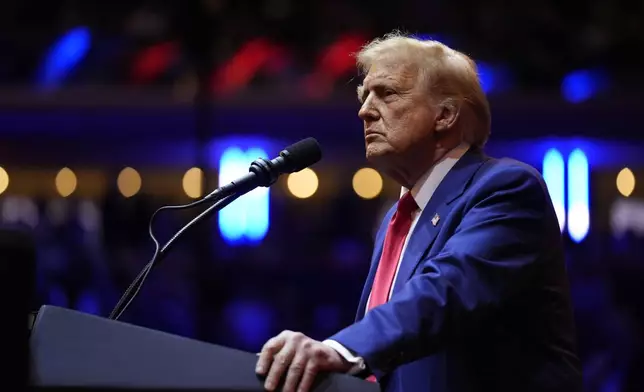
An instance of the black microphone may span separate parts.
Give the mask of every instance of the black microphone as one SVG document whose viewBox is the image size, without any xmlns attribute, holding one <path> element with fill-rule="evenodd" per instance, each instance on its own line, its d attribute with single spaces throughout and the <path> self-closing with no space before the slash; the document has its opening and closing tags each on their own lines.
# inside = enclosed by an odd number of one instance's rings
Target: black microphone
<svg viewBox="0 0 644 392">
<path fill-rule="evenodd" d="M 293 144 L 287 147 L 279 153 L 279 156 L 271 160 L 259 158 L 250 164 L 249 173 L 238 179 L 217 189 L 202 199 L 204 201 L 212 201 L 220 199 L 234 193 L 246 193 L 258 187 L 268 187 L 275 183 L 280 174 L 297 172 L 318 162 L 322 158 L 322 154 L 319 144 L 316 139 L 309 137 Z"/>
<path fill-rule="evenodd" d="M 177 206 L 165 206 L 158 209 L 152 216 L 149 226 L 149 233 L 156 246 L 155 252 L 152 258 L 130 285 L 119 300 L 108 317 L 117 321 L 137 295 L 149 273 L 171 249 L 179 238 L 192 228 L 229 204 L 239 197 L 255 188 L 260 186 L 267 187 L 273 184 L 281 174 L 297 172 L 318 162 L 322 156 L 320 146 L 314 138 L 306 138 L 286 148 L 273 160 L 268 160 L 260 158 L 251 163 L 248 174 L 232 182 L 221 187 L 205 197 L 190 204 Z M 161 247 L 153 233 L 152 224 L 156 215 L 161 211 L 167 209 L 180 209 L 191 208 L 206 202 L 214 202 L 214 204 L 201 213 L 182 228 Z"/>
</svg>

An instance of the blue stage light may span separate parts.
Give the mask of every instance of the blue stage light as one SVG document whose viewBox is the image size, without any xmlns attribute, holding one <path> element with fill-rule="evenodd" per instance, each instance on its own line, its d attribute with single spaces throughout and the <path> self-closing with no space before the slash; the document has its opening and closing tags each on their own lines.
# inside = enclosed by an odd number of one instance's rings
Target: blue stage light
<svg viewBox="0 0 644 392">
<path fill-rule="evenodd" d="M 267 234 L 269 227 L 270 202 L 269 187 L 258 187 L 243 197 L 245 204 L 245 209 L 247 213 L 246 229 L 245 234 L 248 240 L 252 242 L 257 242 L 262 240 Z M 259 158 L 269 159 L 267 153 L 263 150 L 259 148 L 251 148 L 245 153 L 249 164 L 253 161 Z"/>
<path fill-rule="evenodd" d="M 55 87 L 62 83 L 67 76 L 73 69 L 86 55 L 91 45 L 91 35 L 89 29 L 85 27 L 79 27 L 69 31 L 52 46 L 45 59 L 39 75 L 38 81 L 41 86 L 47 88 Z"/>
<path fill-rule="evenodd" d="M 589 201 L 589 167 L 588 160 L 584 152 L 580 149 L 574 149 L 568 158 L 567 179 L 568 205 L 567 224 L 569 234 L 573 241 L 579 243 L 585 238 L 589 231 L 590 222 Z"/>
<path fill-rule="evenodd" d="M 496 72 L 494 68 L 486 63 L 482 62 L 477 62 L 477 66 L 480 82 L 484 92 L 488 94 L 494 91 L 496 87 Z"/>
<path fill-rule="evenodd" d="M 562 80 L 561 91 L 565 99 L 573 103 L 579 103 L 588 100 L 598 93 L 604 86 L 606 82 L 606 78 L 604 74 L 598 71 L 590 70 L 579 70 L 570 73 Z"/>
<path fill-rule="evenodd" d="M 270 193 L 269 188 L 260 187 L 241 197 L 219 212 L 219 230 L 225 241 L 230 244 L 257 243 L 264 238 L 269 228 Z M 250 163 L 258 158 L 269 158 L 264 149 L 255 147 L 244 150 L 236 146 L 226 148 L 222 154 L 219 163 L 219 187 L 227 184 L 248 173 Z"/>
<path fill-rule="evenodd" d="M 560 228 L 562 232 L 566 221 L 565 198 L 565 166 L 562 154 L 556 148 L 551 148 L 545 153 L 543 160 L 542 173 L 545 181 L 556 213 Z"/>
</svg>

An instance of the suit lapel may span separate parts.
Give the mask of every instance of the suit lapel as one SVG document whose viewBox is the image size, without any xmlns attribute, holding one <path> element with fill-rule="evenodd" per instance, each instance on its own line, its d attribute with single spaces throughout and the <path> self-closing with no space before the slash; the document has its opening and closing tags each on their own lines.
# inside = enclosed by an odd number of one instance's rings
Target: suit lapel
<svg viewBox="0 0 644 392">
<path fill-rule="evenodd" d="M 409 241 L 401 262 L 394 286 L 393 293 L 399 291 L 411 276 L 422 259 L 433 243 L 442 226 L 445 219 L 449 214 L 453 206 L 452 202 L 462 195 L 476 172 L 487 158 L 478 150 L 470 150 L 462 156 L 456 164 L 443 179 L 428 203 L 423 210 Z"/>
</svg>

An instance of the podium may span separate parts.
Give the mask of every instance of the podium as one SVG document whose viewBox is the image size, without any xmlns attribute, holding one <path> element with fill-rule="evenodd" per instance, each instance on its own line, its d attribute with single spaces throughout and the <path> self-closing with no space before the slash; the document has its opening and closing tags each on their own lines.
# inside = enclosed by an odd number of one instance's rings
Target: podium
<svg viewBox="0 0 644 392">
<path fill-rule="evenodd" d="M 256 354 L 219 346 L 67 309 L 45 305 L 39 310 L 32 328 L 29 344 L 30 348 L 30 386 L 51 388 L 120 389 L 227 391 L 263 391 L 263 381 L 255 374 Z M 342 391 L 369 392 L 379 391 L 379 385 L 343 374 L 327 374 L 319 377 L 313 390 L 317 392 L 338 392 Z"/>
</svg>

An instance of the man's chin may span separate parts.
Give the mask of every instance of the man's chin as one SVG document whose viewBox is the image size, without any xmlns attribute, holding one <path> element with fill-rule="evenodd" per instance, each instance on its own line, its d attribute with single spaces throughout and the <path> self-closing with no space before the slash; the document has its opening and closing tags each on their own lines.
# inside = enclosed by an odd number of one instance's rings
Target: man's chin
<svg viewBox="0 0 644 392">
<path fill-rule="evenodd" d="M 387 160 L 387 157 L 390 155 L 386 149 L 378 148 L 376 146 L 367 146 L 366 153 L 366 158 L 369 163 L 376 167 L 380 167 L 384 165 Z M 375 147 L 377 148 L 369 148 L 371 147 Z"/>
</svg>

